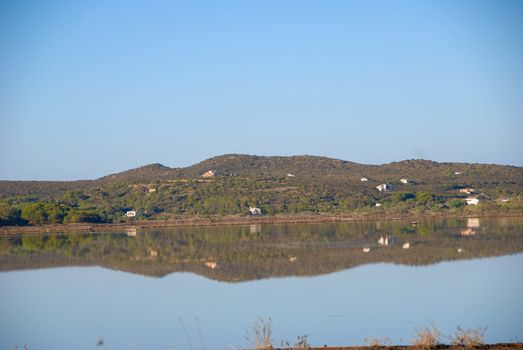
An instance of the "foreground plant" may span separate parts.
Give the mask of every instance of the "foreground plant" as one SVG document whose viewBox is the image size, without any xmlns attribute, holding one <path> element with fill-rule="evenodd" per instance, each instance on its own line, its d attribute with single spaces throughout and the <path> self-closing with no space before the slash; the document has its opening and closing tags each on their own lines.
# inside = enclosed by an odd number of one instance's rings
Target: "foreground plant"
<svg viewBox="0 0 523 350">
<path fill-rule="evenodd" d="M 433 325 L 421 328 L 415 328 L 415 334 L 412 340 L 412 345 L 417 348 L 425 350 L 426 349 L 430 349 L 437 346 L 442 344 L 441 340 L 442 336 L 441 332 Z"/>
<path fill-rule="evenodd" d="M 483 328 L 479 327 L 474 329 L 467 329 L 465 330 L 458 326 L 456 332 L 451 338 L 451 344 L 455 346 L 462 347 L 475 347 L 479 346 L 484 345 L 484 335 L 487 327 Z"/>
<path fill-rule="evenodd" d="M 273 349 L 273 344 L 271 323 L 271 319 L 260 319 L 261 320 L 255 322 L 252 328 L 253 338 L 248 335 L 245 336 L 246 340 L 256 349 Z"/>
<path fill-rule="evenodd" d="M 390 346 L 392 345 L 392 342 L 390 338 L 386 337 L 382 338 L 366 338 L 364 341 L 367 346 L 373 348 L 379 347 Z"/>
</svg>

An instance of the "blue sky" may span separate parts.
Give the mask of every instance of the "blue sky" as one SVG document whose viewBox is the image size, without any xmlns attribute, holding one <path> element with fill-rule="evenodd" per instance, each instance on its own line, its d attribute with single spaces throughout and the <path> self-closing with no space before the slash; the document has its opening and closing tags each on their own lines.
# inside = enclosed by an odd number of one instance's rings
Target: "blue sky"
<svg viewBox="0 0 523 350">
<path fill-rule="evenodd" d="M 523 165 L 523 1 L 393 1 L 282 1 L 278 0 L 218 1 L 0 1 L 0 179 L 42 179 L 61 180 L 94 178 L 156 161 L 172 167 L 184 166 L 224 153 L 279 155 L 311 154 L 375 164 L 414 158 L 448 161 Z"/>
</svg>

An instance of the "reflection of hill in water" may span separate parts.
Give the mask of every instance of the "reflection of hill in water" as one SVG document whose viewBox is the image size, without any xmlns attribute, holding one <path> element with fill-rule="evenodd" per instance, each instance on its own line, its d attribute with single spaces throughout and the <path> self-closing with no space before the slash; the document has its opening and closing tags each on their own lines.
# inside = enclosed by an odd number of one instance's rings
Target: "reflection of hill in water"
<svg viewBox="0 0 523 350">
<path fill-rule="evenodd" d="M 273 277 L 296 276 L 309 276 L 329 273 L 365 264 L 383 262 L 416 266 L 431 264 L 443 261 L 489 257 L 523 252 L 523 219 L 504 219 L 458 220 L 421 223 L 414 227 L 409 223 L 388 222 L 296 225 L 241 226 L 169 229 L 115 234 L 57 234 L 0 238 L 0 269 L 4 271 L 64 266 L 99 266 L 150 276 L 162 276 L 175 272 L 191 272 L 221 281 L 242 281 Z M 377 242 L 382 237 L 389 237 L 391 242 L 388 246 L 380 246 Z M 410 249 L 403 249 L 402 245 L 408 241 Z M 368 253 L 363 252 L 364 246 L 372 250 Z"/>
</svg>

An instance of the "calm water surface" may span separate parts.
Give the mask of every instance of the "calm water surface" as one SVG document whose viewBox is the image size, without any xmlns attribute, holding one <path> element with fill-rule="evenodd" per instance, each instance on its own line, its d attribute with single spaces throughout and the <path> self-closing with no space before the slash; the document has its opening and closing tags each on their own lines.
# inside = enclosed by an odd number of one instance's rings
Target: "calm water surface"
<svg viewBox="0 0 523 350">
<path fill-rule="evenodd" d="M 365 343 L 365 338 L 388 337 L 395 343 L 409 343 L 416 327 L 434 324 L 445 334 L 451 334 L 456 328 L 487 327 L 486 338 L 488 342 L 522 341 L 523 334 L 523 219 L 474 220 L 424 222 L 414 226 L 409 223 L 386 223 L 295 225 L 184 229 L 88 235 L 61 234 L 27 237 L 2 237 L 0 243 L 0 348 L 10 349 L 28 344 L 29 348 L 51 349 L 182 349 L 202 349 L 202 339 L 206 349 L 225 349 L 250 346 L 244 335 L 252 333 L 252 324 L 260 318 L 271 319 L 275 343 L 285 340 L 293 343 L 299 335 L 308 335 L 312 345 L 352 345 Z M 388 245 L 379 245 L 380 238 L 388 241 Z M 104 345 L 96 347 L 102 338 Z M 408 241 L 409 249 L 402 248 Z"/>
</svg>

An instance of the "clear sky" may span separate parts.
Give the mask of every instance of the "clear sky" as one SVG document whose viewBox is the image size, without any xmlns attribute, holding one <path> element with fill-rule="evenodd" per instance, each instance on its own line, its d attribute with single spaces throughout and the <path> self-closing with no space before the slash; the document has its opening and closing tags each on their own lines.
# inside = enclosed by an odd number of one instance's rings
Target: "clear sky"
<svg viewBox="0 0 523 350">
<path fill-rule="evenodd" d="M 89 179 L 155 162 L 174 167 L 185 166 L 225 152 L 264 155 L 319 155 L 372 164 L 415 158 L 448 161 L 523 165 L 523 1 L 496 0 L 380 1 L 317 1 L 246 0 L 230 1 L 34 1 L 0 0 L 0 179 Z"/>
</svg>

